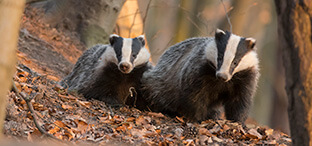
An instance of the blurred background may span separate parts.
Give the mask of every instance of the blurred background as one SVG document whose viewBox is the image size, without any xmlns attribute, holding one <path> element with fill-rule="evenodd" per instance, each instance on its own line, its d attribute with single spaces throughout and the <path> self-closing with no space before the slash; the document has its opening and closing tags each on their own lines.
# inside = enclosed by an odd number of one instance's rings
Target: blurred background
<svg viewBox="0 0 312 146">
<path fill-rule="evenodd" d="M 151 59 L 155 65 L 161 54 L 170 46 L 176 43 L 192 37 L 202 37 L 213 36 L 215 29 L 218 28 L 229 31 L 232 29 L 232 33 L 245 37 L 252 37 L 258 40 L 256 44 L 260 60 L 261 75 L 257 92 L 254 101 L 254 105 L 250 115 L 251 119 L 262 125 L 267 125 L 272 128 L 277 129 L 289 134 L 289 128 L 287 110 L 287 97 L 284 88 L 284 71 L 281 59 L 281 54 L 277 46 L 277 26 L 276 13 L 274 1 L 270 0 L 241 0 L 237 1 L 231 0 L 91 0 L 78 1 L 74 0 L 27 0 L 27 3 L 34 7 L 39 7 L 44 9 L 44 21 L 57 29 L 71 32 L 76 31 L 82 42 L 88 47 L 98 43 L 108 43 L 108 34 L 115 33 L 123 37 L 135 37 L 144 33 L 147 41 L 147 45 L 152 55 Z M 74 57 L 71 52 L 68 66 L 74 63 L 83 49 L 79 49 Z M 71 70 L 65 71 L 59 76 L 63 76 Z"/>
<path fill-rule="evenodd" d="M 238 1 L 228 0 L 223 0 L 223 5 L 221 0 L 150 0 L 138 0 L 138 2 L 134 0 L 127 0 L 117 20 L 117 25 L 115 32 L 124 37 L 133 37 L 145 32 L 146 37 L 152 56 L 152 62 L 157 63 L 158 59 L 165 49 L 176 43 L 192 37 L 213 36 L 215 28 L 219 28 L 230 31 L 232 26 L 232 33 L 246 37 L 252 37 L 258 40 L 256 44 L 260 60 L 261 75 L 256 96 L 255 96 L 253 109 L 250 113 L 250 117 L 260 124 L 269 126 L 289 134 L 289 130 L 287 110 L 287 97 L 284 88 L 284 70 L 282 65 L 281 58 L 277 45 L 277 22 L 274 1 L 268 0 L 242 0 Z M 231 25 L 228 22 L 225 11 L 227 12 Z M 142 29 L 144 26 L 144 32 Z"/>
</svg>

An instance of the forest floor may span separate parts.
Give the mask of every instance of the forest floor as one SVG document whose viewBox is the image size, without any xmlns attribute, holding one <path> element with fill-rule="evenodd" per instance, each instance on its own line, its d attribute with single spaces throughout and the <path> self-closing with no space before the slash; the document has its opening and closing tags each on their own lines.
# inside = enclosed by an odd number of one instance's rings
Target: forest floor
<svg viewBox="0 0 312 146">
<path fill-rule="evenodd" d="M 205 145 L 209 144 L 220 145 L 226 144 L 231 145 L 270 144 L 291 145 L 291 138 L 287 135 L 283 133 L 248 121 L 245 128 L 238 123 L 234 123 L 226 120 L 209 120 L 198 123 L 190 123 L 181 117 L 170 118 L 160 113 L 156 113 L 148 111 L 140 111 L 134 108 L 123 107 L 118 109 L 113 109 L 106 106 L 104 102 L 93 100 L 87 100 L 81 96 L 68 93 L 66 90 L 58 86 L 57 82 L 69 72 L 78 58 L 86 48 L 81 44 L 77 35 L 62 28 L 55 29 L 43 23 L 37 15 L 37 11 L 27 8 L 22 19 L 17 55 L 18 59 L 17 71 L 13 78 L 16 86 L 15 91 L 11 91 L 8 96 L 8 104 L 4 130 L 6 136 L 13 141 L 22 142 L 26 141 L 44 144 L 62 143 L 69 144 L 88 144 L 135 145 Z"/>
</svg>

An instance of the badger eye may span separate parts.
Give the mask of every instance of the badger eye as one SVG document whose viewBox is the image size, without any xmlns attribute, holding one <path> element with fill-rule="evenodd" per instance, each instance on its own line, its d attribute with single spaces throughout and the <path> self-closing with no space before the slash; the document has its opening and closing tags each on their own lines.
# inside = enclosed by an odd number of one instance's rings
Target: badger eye
<svg viewBox="0 0 312 146">
<path fill-rule="evenodd" d="M 134 58 L 137 56 L 134 54 L 131 56 Z"/>
<path fill-rule="evenodd" d="M 237 62 L 233 62 L 234 65 L 237 65 Z"/>
</svg>

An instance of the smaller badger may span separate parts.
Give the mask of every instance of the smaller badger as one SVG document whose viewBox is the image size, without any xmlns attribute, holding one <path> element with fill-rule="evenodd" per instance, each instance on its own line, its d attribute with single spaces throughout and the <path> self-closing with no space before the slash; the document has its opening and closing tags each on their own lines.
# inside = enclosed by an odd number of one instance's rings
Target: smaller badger
<svg viewBox="0 0 312 146">
<path fill-rule="evenodd" d="M 84 95 L 88 99 L 92 98 L 104 101 L 111 105 L 123 105 L 125 104 L 132 105 L 136 101 L 128 103 L 130 99 L 129 96 L 131 91 L 133 93 L 140 88 L 140 80 L 144 72 L 148 70 L 151 66 L 149 62 L 150 55 L 149 51 L 145 47 L 145 43 L 144 36 L 142 35 L 135 38 L 123 38 L 114 34 L 109 37 L 110 45 L 97 45 L 85 51 L 76 63 L 71 73 L 63 79 L 59 84 L 65 88 L 68 88 L 68 91 L 76 91 Z M 143 98 L 139 97 L 139 92 L 137 95 L 137 102 L 144 101 Z"/>
<path fill-rule="evenodd" d="M 218 29 L 215 33 L 215 37 L 196 38 L 192 38 L 177 44 L 169 48 L 161 57 L 157 65 L 152 69 L 144 73 L 142 80 L 143 92 L 150 104 L 150 108 L 157 112 L 162 112 L 174 116 L 183 116 L 191 121 L 200 121 L 210 119 L 219 119 L 220 108 L 224 107 L 225 114 L 227 119 L 243 123 L 246 119 L 249 111 L 256 88 L 259 75 L 258 60 L 255 45 L 255 40 L 251 38 L 244 38 Z"/>
</svg>

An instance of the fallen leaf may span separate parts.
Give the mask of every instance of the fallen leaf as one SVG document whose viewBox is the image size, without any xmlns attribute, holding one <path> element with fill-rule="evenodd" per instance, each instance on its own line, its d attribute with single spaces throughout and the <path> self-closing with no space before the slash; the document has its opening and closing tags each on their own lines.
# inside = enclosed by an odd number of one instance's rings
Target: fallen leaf
<svg viewBox="0 0 312 146">
<path fill-rule="evenodd" d="M 212 136 L 212 135 L 209 131 L 208 129 L 204 128 L 200 128 L 199 130 L 199 134 L 202 135 Z"/>
<path fill-rule="evenodd" d="M 66 110 L 70 110 L 74 108 L 73 107 L 69 105 L 62 104 L 62 108 Z"/>
<path fill-rule="evenodd" d="M 266 135 L 269 136 L 273 134 L 274 130 L 272 129 L 266 129 L 265 132 Z"/>
<path fill-rule="evenodd" d="M 52 135 L 60 131 L 60 128 L 56 126 L 55 127 L 49 130 L 48 133 L 52 134 Z"/>
<path fill-rule="evenodd" d="M 89 108 L 91 107 L 91 103 L 87 101 L 78 101 L 80 105 L 84 107 Z M 73 96 L 72 95 L 72 97 L 73 97 Z"/>
<path fill-rule="evenodd" d="M 61 128 L 67 127 L 66 126 L 63 122 L 58 120 L 59 121 L 55 121 L 54 124 Z"/>
<path fill-rule="evenodd" d="M 212 140 L 220 143 L 224 141 L 223 140 L 215 136 L 214 137 L 213 135 Z"/>
<path fill-rule="evenodd" d="M 176 115 L 176 118 L 179 122 L 184 123 L 185 123 L 182 116 L 181 118 L 177 116 Z"/>
<path fill-rule="evenodd" d="M 256 131 L 258 130 L 252 129 L 248 130 L 248 133 L 245 135 L 248 137 L 252 139 L 262 139 L 262 135 L 261 134 Z"/>
<path fill-rule="evenodd" d="M 83 133 L 87 130 L 88 126 L 89 125 L 85 122 L 81 120 L 77 120 L 77 129 L 81 131 L 81 133 Z"/>
<path fill-rule="evenodd" d="M 131 122 L 135 121 L 135 118 L 134 117 L 130 117 L 128 118 L 127 118 L 126 122 Z"/>
<path fill-rule="evenodd" d="M 149 111 L 148 116 L 159 118 L 165 118 L 165 116 L 161 113 L 150 112 Z"/>
</svg>

